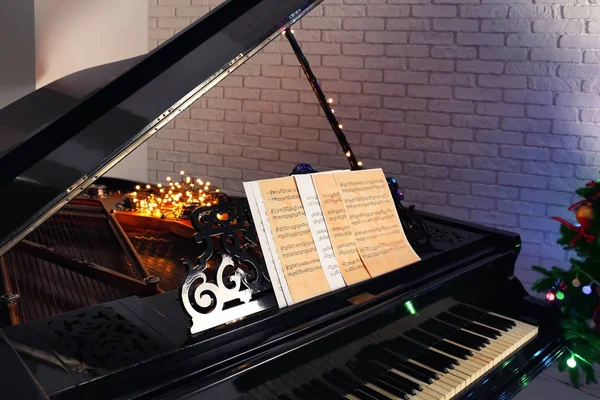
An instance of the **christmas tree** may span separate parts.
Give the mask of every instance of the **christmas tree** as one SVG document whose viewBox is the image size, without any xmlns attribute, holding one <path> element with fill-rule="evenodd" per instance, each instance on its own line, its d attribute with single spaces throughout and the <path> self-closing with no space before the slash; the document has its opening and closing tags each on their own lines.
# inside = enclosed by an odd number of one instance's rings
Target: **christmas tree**
<svg viewBox="0 0 600 400">
<path fill-rule="evenodd" d="M 560 237 L 556 242 L 577 256 L 570 258 L 570 268 L 566 269 L 555 267 L 548 269 L 534 265 L 534 270 L 542 274 L 542 277 L 532 284 L 532 290 L 546 294 L 546 299 L 560 307 L 562 328 L 566 345 L 566 350 L 557 363 L 560 371 L 568 370 L 572 384 L 576 387 L 581 386 L 581 372 L 587 384 L 596 382 L 593 366 L 600 362 L 600 285 L 598 279 L 600 279 L 600 218 L 595 220 L 595 216 L 600 216 L 600 180 L 590 182 L 575 192 L 583 199 L 568 208 L 574 213 L 578 224 L 573 224 L 559 217 L 552 218 L 560 223 Z"/>
</svg>

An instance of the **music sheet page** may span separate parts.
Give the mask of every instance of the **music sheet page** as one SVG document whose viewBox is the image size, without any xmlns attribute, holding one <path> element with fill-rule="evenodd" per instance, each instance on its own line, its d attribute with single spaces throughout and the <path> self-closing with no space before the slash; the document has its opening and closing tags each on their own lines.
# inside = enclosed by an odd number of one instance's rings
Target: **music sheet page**
<svg viewBox="0 0 600 400">
<path fill-rule="evenodd" d="M 313 182 L 318 196 L 332 245 L 343 277 L 347 285 L 350 285 L 371 278 L 361 260 L 353 234 L 350 228 L 350 222 L 347 217 L 335 179 L 335 173 L 330 174 L 318 174 L 312 175 Z"/>
<path fill-rule="evenodd" d="M 275 246 L 293 303 L 300 302 L 331 290 L 320 262 L 302 203 L 293 177 L 280 178 L 258 181 L 261 196 L 264 203 Z"/>
<path fill-rule="evenodd" d="M 345 283 L 336 259 L 321 209 L 320 202 L 310 175 L 296 175 L 294 177 L 305 211 L 308 220 L 308 224 L 312 234 L 319 257 L 321 263 L 332 290 L 338 289 L 344 287 Z"/>
<path fill-rule="evenodd" d="M 366 268 L 372 276 L 377 276 L 421 260 L 409 243 L 403 229 L 384 174 L 381 169 L 334 173 L 344 207 L 349 220 L 349 224 L 354 236 L 359 254 Z"/>
<path fill-rule="evenodd" d="M 259 194 L 258 200 L 254 189 L 256 182 L 244 182 L 243 184 L 253 218 L 265 262 L 278 305 L 281 308 L 287 306 L 286 295 L 281 280 L 285 278 L 279 273 L 276 267 L 277 264 L 274 258 L 275 249 L 272 247 L 274 243 L 272 237 L 270 239 L 271 232 L 265 229 L 266 211 Z M 261 201 L 261 207 L 259 207 L 258 202 Z M 284 280 L 283 284 L 287 284 Z"/>
</svg>

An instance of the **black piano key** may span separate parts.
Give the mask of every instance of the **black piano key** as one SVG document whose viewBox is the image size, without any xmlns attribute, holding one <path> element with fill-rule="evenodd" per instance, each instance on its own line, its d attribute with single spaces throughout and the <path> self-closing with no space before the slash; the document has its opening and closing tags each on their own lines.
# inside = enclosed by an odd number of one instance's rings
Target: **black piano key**
<svg viewBox="0 0 600 400">
<path fill-rule="evenodd" d="M 358 389 L 350 393 L 354 396 L 357 397 L 362 400 L 381 400 L 377 397 L 375 397 L 370 393 L 362 389 Z M 388 400 L 390 399 L 385 399 Z"/>
<path fill-rule="evenodd" d="M 392 372 L 389 372 L 384 375 L 378 378 L 393 386 L 410 395 L 414 395 L 423 389 L 422 388 L 421 385 L 403 377 L 396 374 Z"/>
<path fill-rule="evenodd" d="M 367 394 L 373 398 L 380 400 L 389 400 L 387 397 L 372 389 L 364 385 L 368 382 L 356 377 L 349 374 L 339 369 L 333 369 L 331 370 L 332 375 L 337 378 L 353 384 L 357 387 L 359 391 Z"/>
<path fill-rule="evenodd" d="M 435 348 L 446 353 L 456 357 L 461 358 L 465 360 L 474 355 L 471 351 L 464 348 L 445 341 L 441 341 L 433 346 Z"/>
<path fill-rule="evenodd" d="M 405 396 L 399 396 L 401 397 L 414 395 L 419 392 L 415 388 L 395 379 L 392 375 L 397 376 L 396 374 L 389 373 L 378 378 L 375 382 L 377 382 L 376 385 L 382 385 L 381 388 L 393 388 L 393 390 L 389 390 L 390 393 L 401 393 Z"/>
<path fill-rule="evenodd" d="M 425 375 L 421 374 L 413 369 L 408 367 L 404 365 L 398 365 L 393 368 L 413 378 L 425 383 L 432 383 L 434 380 Z M 397 375 L 392 372 L 391 374 Z"/>
<path fill-rule="evenodd" d="M 449 309 L 448 311 L 459 316 L 472 321 L 476 320 L 482 317 L 487 314 L 486 312 L 473 308 L 463 304 L 457 304 Z"/>
<path fill-rule="evenodd" d="M 359 388 L 352 392 L 355 393 L 362 393 L 366 394 L 372 398 L 379 400 L 389 400 L 389 398 L 388 397 L 369 387 L 365 385 L 367 382 L 353 381 L 355 382 L 362 385 L 358 387 Z M 344 378 L 350 381 L 354 378 L 353 377 L 347 374 Z M 339 375 L 340 377 L 343 375 Z"/>
<path fill-rule="evenodd" d="M 419 325 L 419 328 L 425 331 L 435 335 L 443 338 L 447 337 L 454 332 L 455 332 L 459 329 L 456 327 L 434 319 L 430 319 Z"/>
<path fill-rule="evenodd" d="M 372 389 L 371 388 L 367 386 L 363 386 L 360 390 L 365 392 L 372 396 L 374 398 L 378 400 L 391 400 L 389 397 L 383 394 L 376 390 Z"/>
<path fill-rule="evenodd" d="M 409 394 L 398 387 L 390 384 L 383 378 L 379 378 L 373 381 L 373 383 L 382 389 L 395 396 L 402 399 L 407 400 L 409 399 Z M 410 394 L 416 394 L 411 392 Z"/>
<path fill-rule="evenodd" d="M 463 328 L 465 329 L 492 339 L 496 339 L 501 336 L 501 332 L 495 329 L 489 328 L 478 324 L 472 323 L 468 325 Z"/>
<path fill-rule="evenodd" d="M 453 368 L 453 366 L 455 366 L 459 365 L 459 363 L 455 358 L 449 357 L 443 354 L 441 354 L 432 350 L 427 350 L 427 352 L 431 357 L 436 358 L 445 363 L 449 368 Z"/>
<path fill-rule="evenodd" d="M 393 343 L 387 343 L 383 345 L 382 344 L 381 348 L 390 354 L 391 354 L 396 357 L 403 360 L 407 360 L 411 358 L 407 355 L 409 354 L 414 355 L 418 353 L 414 351 L 406 351 L 406 353 L 404 347 L 394 345 Z"/>
<path fill-rule="evenodd" d="M 491 343 L 490 339 L 477 335 L 468 332 L 462 331 L 458 331 L 461 332 L 462 332 L 471 337 L 474 339 L 478 340 L 483 344 L 482 347 L 485 347 L 486 345 Z"/>
<path fill-rule="evenodd" d="M 396 370 L 397 369 L 423 382 L 430 383 L 434 381 L 439 379 L 439 375 L 437 373 L 430 370 L 422 367 L 410 362 L 404 362 L 396 366 Z"/>
<path fill-rule="evenodd" d="M 452 341 L 475 350 L 480 350 L 486 346 L 485 339 L 463 331 L 459 331 L 447 338 Z"/>
<path fill-rule="evenodd" d="M 428 347 L 429 347 L 438 342 L 439 342 L 439 338 L 438 338 L 418 329 L 411 329 L 405 333 L 406 336 Z"/>
<path fill-rule="evenodd" d="M 406 361 L 408 358 L 402 355 L 392 351 L 383 347 L 382 347 L 380 352 L 374 353 L 372 357 L 368 358 L 380 362 L 389 368 L 397 363 L 402 361 Z"/>
<path fill-rule="evenodd" d="M 468 320 L 447 312 L 443 312 L 434 317 L 446 323 L 459 327 L 463 327 L 465 326 L 472 322 Z"/>
<path fill-rule="evenodd" d="M 428 350 L 422 354 L 432 362 L 434 362 L 438 365 L 444 368 L 449 372 L 450 370 L 454 369 L 454 363 L 447 360 L 446 358 L 438 357 L 440 354 L 431 350 Z"/>
<path fill-rule="evenodd" d="M 331 371 L 323 374 L 323 379 L 334 387 L 341 389 L 345 394 L 352 394 L 362 400 L 372 400 L 373 398 L 372 396 L 357 389 L 356 385 L 331 373 Z"/>
<path fill-rule="evenodd" d="M 381 344 L 384 346 L 393 350 L 397 353 L 402 355 L 408 358 L 410 358 L 422 351 L 424 347 L 412 341 L 402 337 L 398 337 L 391 340 Z M 418 337 L 419 332 L 416 332 Z"/>
<path fill-rule="evenodd" d="M 448 368 L 437 360 L 433 359 L 426 354 L 422 353 L 412 358 L 416 361 L 431 368 L 444 373 L 448 373 L 449 372 L 449 368 Z"/>
<path fill-rule="evenodd" d="M 379 362 L 386 366 L 387 370 L 386 372 L 394 368 L 406 373 L 405 369 L 407 368 L 406 363 L 404 359 L 397 358 L 392 355 L 388 353 L 389 357 L 385 358 L 379 358 L 373 361 Z M 423 375 L 417 372 L 413 372 L 410 376 L 412 376 L 422 381 L 430 384 L 433 380 L 428 376 Z M 402 387 L 400 388 L 409 394 L 415 394 L 412 393 L 413 389 L 418 389 L 413 385 L 406 387 Z M 383 374 L 389 376 L 394 377 L 397 375 Z M 378 378 L 382 378 L 381 374 Z M 382 353 L 387 353 L 385 351 Z M 432 375 L 435 377 L 436 375 Z"/>
<path fill-rule="evenodd" d="M 387 373 L 388 369 L 379 363 L 368 360 L 364 362 L 350 362 L 346 364 L 352 373 L 362 380 L 369 381 L 380 375 Z"/>
<path fill-rule="evenodd" d="M 479 319 L 479 321 L 489 326 L 506 331 L 511 329 L 516 326 L 515 322 L 504 318 L 493 315 L 487 314 Z"/>
</svg>

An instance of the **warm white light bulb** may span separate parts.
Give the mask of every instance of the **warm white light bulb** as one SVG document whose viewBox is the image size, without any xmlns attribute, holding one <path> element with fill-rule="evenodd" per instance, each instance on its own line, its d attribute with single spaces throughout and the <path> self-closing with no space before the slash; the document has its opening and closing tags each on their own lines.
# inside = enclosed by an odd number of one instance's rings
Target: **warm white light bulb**
<svg viewBox="0 0 600 400">
<path fill-rule="evenodd" d="M 340 124 L 338 125 L 340 129 L 343 129 L 343 126 L 344 125 Z"/>
<path fill-rule="evenodd" d="M 328 101 L 329 104 L 332 104 L 333 103 L 333 99 L 331 98 L 329 98 Z"/>
<path fill-rule="evenodd" d="M 363 165 L 362 161 L 358 161 L 358 166 L 362 166 Z"/>
</svg>

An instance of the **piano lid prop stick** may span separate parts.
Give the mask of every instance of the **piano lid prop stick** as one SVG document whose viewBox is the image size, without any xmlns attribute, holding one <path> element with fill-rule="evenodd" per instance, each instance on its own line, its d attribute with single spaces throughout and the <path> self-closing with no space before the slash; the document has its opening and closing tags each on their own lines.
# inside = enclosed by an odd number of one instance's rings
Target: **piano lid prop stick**
<svg viewBox="0 0 600 400">
<path fill-rule="evenodd" d="M 322 90 L 317 79 L 312 70 L 308 61 L 304 55 L 298 43 L 293 34 L 292 30 L 288 29 L 283 32 L 290 44 L 314 92 L 317 97 L 322 108 L 350 164 L 352 170 L 361 170 L 363 163 L 357 160 L 355 155 L 342 130 L 343 126 L 336 118 L 330 104 L 333 104 L 333 99 L 327 99 Z"/>
</svg>

